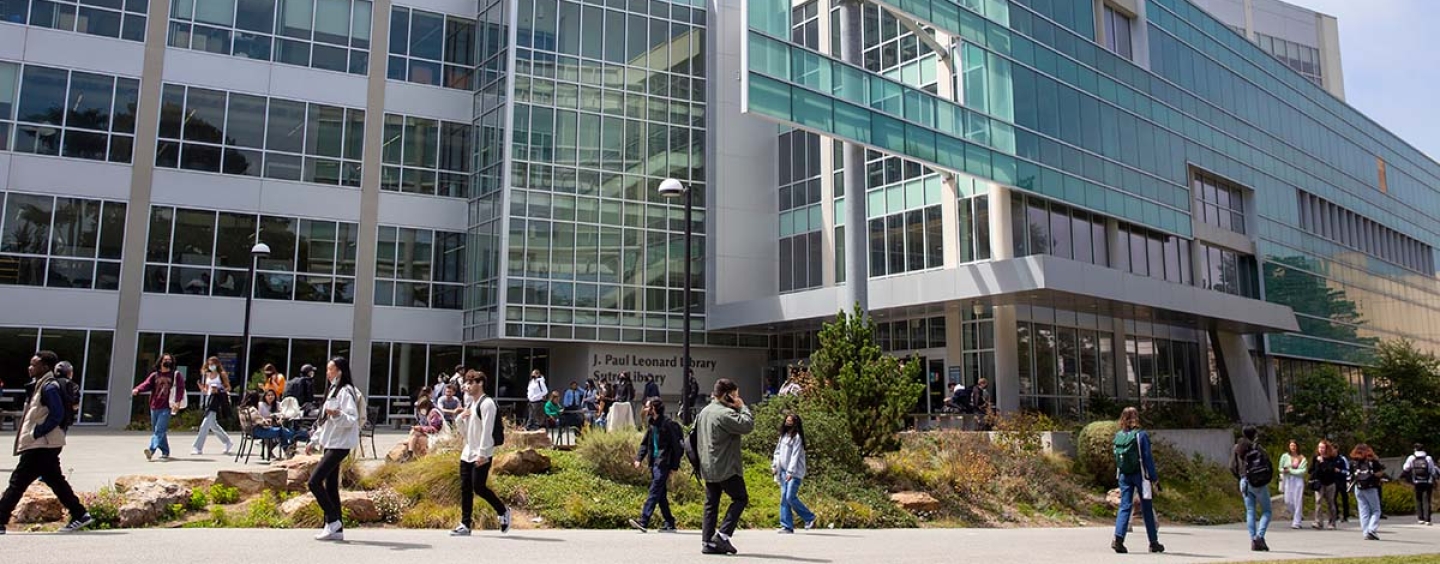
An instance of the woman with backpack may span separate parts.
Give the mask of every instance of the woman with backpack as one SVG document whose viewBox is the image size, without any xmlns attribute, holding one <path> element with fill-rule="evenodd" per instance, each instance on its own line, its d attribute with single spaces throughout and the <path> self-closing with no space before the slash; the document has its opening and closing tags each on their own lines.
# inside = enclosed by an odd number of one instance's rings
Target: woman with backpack
<svg viewBox="0 0 1440 564">
<path fill-rule="evenodd" d="M 354 387 L 352 373 L 347 358 L 335 357 L 327 365 L 326 373 L 329 390 L 324 403 L 322 413 L 315 426 L 317 430 L 311 444 L 323 449 L 322 458 L 312 473 L 308 486 L 324 514 L 325 526 L 314 538 L 321 541 L 344 541 L 341 501 L 339 491 L 341 464 L 351 451 L 359 445 L 359 436 L 364 414 L 363 401 L 359 391 Z"/>
<path fill-rule="evenodd" d="M 786 413 L 779 431 L 779 440 L 772 458 L 772 469 L 776 480 L 782 487 L 779 534 L 794 534 L 794 515 L 798 513 L 807 531 L 815 526 L 816 515 L 798 498 L 798 492 L 807 469 L 806 465 L 807 459 L 803 423 L 798 414 Z"/>
<path fill-rule="evenodd" d="M 221 364 L 219 357 L 213 356 L 207 360 L 207 365 L 197 383 L 203 402 L 203 408 L 206 413 L 193 446 L 191 455 L 201 455 L 205 444 L 210 433 L 215 433 L 225 446 L 223 454 L 228 455 L 232 453 L 233 442 L 218 420 L 229 417 L 230 407 L 230 381 L 228 373 Z"/>
<path fill-rule="evenodd" d="M 1436 468 L 1434 460 L 1425 451 L 1421 442 L 1413 445 L 1414 453 L 1404 463 L 1402 469 L 1402 476 L 1408 477 L 1408 481 L 1413 485 L 1416 501 L 1418 522 L 1428 526 L 1432 525 L 1431 516 L 1432 493 L 1434 485 Z"/>
<path fill-rule="evenodd" d="M 1120 506 L 1116 520 L 1112 549 L 1117 553 L 1128 553 L 1124 543 L 1133 511 L 1134 498 L 1138 495 L 1141 499 L 1141 509 L 1149 544 L 1149 551 L 1153 553 L 1164 553 L 1165 547 L 1158 542 L 1158 530 L 1153 503 L 1153 492 L 1158 480 L 1149 435 L 1141 427 L 1138 409 L 1128 406 L 1123 410 L 1118 422 L 1119 428 L 1113 442 L 1120 493 Z"/>
<path fill-rule="evenodd" d="M 1304 514 L 1303 503 L 1309 464 L 1307 457 L 1301 454 L 1297 441 L 1293 439 L 1288 442 L 1288 451 L 1280 458 L 1280 467 L 1282 475 L 1281 488 L 1287 508 L 1290 512 L 1292 522 L 1291 529 L 1301 529 Z"/>
<path fill-rule="evenodd" d="M 1322 531 L 1327 523 L 1331 529 L 1335 529 L 1338 516 L 1336 509 L 1336 488 L 1345 482 L 1344 474 L 1338 463 L 1334 445 L 1327 440 L 1322 440 L 1317 446 L 1315 455 L 1308 469 L 1309 473 L 1308 487 L 1315 493 L 1315 512 L 1313 528 Z M 1326 520 L 1321 520 L 1322 508 L 1325 512 Z"/>
<path fill-rule="evenodd" d="M 1363 442 L 1355 446 L 1350 455 L 1351 465 L 1350 481 L 1356 495 L 1359 515 L 1362 526 L 1365 540 L 1379 540 L 1378 527 L 1381 511 L 1380 485 L 1384 478 L 1385 467 L 1371 447 Z"/>
<path fill-rule="evenodd" d="M 1231 468 L 1232 473 L 1237 479 L 1245 506 L 1247 530 L 1251 539 L 1251 551 L 1270 551 L 1265 539 L 1272 514 L 1271 496 L 1268 487 L 1274 476 L 1274 468 L 1266 452 L 1256 442 L 1258 431 L 1254 426 L 1245 426 L 1242 430 L 1242 438 L 1237 442 L 1232 453 Z"/>
</svg>

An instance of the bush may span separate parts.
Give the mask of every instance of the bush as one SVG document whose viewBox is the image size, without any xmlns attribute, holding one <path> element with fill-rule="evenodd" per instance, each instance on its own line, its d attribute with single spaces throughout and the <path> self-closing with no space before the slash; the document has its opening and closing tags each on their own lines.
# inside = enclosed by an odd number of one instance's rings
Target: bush
<svg viewBox="0 0 1440 564">
<path fill-rule="evenodd" d="M 637 432 L 590 432 L 582 435 L 578 441 L 575 452 L 584 468 L 604 479 L 624 484 L 648 486 L 650 479 L 648 468 L 635 469 L 633 462 L 641 440 L 641 434 Z"/>
<path fill-rule="evenodd" d="M 1161 488 L 1156 495 L 1156 514 L 1171 520 L 1200 525 L 1209 525 L 1244 521 L 1244 509 L 1237 482 L 1225 467 L 1206 461 L 1198 455 L 1188 457 L 1166 441 L 1156 440 L 1152 442 L 1152 454 L 1155 459 Z M 1274 492 L 1278 486 L 1273 480 L 1270 489 Z"/>
<path fill-rule="evenodd" d="M 1382 489 L 1381 505 L 1383 514 L 1392 516 L 1399 515 L 1414 515 L 1417 511 L 1417 506 L 1414 494 L 1414 488 L 1409 484 L 1401 482 L 1393 481 L 1384 485 Z M 1432 508 L 1434 504 L 1432 499 Z"/>
<path fill-rule="evenodd" d="M 841 310 L 834 322 L 824 324 L 819 334 L 820 345 L 810 358 L 816 386 L 809 391 L 810 395 L 842 418 L 861 454 L 867 456 L 894 449 L 899 444 L 894 434 L 904 427 L 905 417 L 915 406 L 924 391 L 918 360 L 913 358 L 903 364 L 895 358 L 884 354 L 875 339 L 875 327 L 872 319 L 861 310 L 857 304 L 852 315 Z"/>
<path fill-rule="evenodd" d="M 906 437 L 898 451 L 884 455 L 878 478 L 898 490 L 926 491 L 950 507 L 962 507 L 978 500 L 980 493 L 999 473 L 992 461 L 999 457 L 999 452 L 984 434 L 938 431 L 929 433 L 917 433 Z"/>
<path fill-rule="evenodd" d="M 1371 423 L 1371 446 L 1380 452 L 1408 452 L 1411 442 L 1434 444 L 1440 441 L 1440 360 L 1430 353 L 1419 350 L 1412 342 L 1402 340 L 1382 343 L 1376 350 L 1376 363 L 1366 371 L 1374 380 L 1373 402 L 1375 406 Z"/>
<path fill-rule="evenodd" d="M 223 485 L 218 483 L 211 485 L 208 491 L 208 495 L 209 499 L 212 503 L 224 505 L 232 504 L 238 502 L 240 498 L 240 492 L 238 488 Z"/>
<path fill-rule="evenodd" d="M 775 396 L 753 407 L 755 430 L 743 438 L 743 448 L 767 460 L 771 459 L 779 438 L 779 429 L 786 413 L 793 412 L 800 416 L 805 430 L 805 445 L 807 457 L 807 471 L 812 476 L 824 476 L 859 473 L 864 468 L 859 449 L 853 441 L 847 424 L 840 415 L 823 407 L 813 399 L 790 396 Z"/>
<path fill-rule="evenodd" d="M 206 490 L 197 488 L 193 490 L 190 498 L 186 505 L 187 510 L 198 511 L 204 509 L 209 505 L 209 498 L 206 492 Z"/>
<path fill-rule="evenodd" d="M 379 471 L 354 482 L 361 489 L 374 490 L 389 487 L 411 503 L 417 503 L 423 500 L 443 505 L 455 505 L 459 503 L 460 486 L 459 473 L 459 453 L 452 452 L 429 455 L 404 464 L 385 464 Z"/>
<path fill-rule="evenodd" d="M 430 501 L 423 501 L 403 512 L 398 519 L 399 526 L 404 528 L 419 529 L 441 529 L 453 527 L 460 522 L 461 514 L 459 506 L 438 504 Z M 477 500 L 477 510 L 474 516 L 478 522 L 474 524 L 478 528 L 487 528 L 498 526 L 498 519 L 487 510 L 480 508 L 487 507 L 484 503 Z"/>
<path fill-rule="evenodd" d="M 118 509 L 126 502 L 122 491 L 112 485 L 102 487 L 97 493 L 81 493 L 81 499 L 87 510 L 96 520 L 96 528 L 106 529 L 118 526 Z"/>
<path fill-rule="evenodd" d="M 388 523 L 397 523 L 405 511 L 412 503 L 394 490 L 389 488 L 382 488 L 369 492 L 370 498 L 375 505 L 380 514 L 381 522 Z"/>
<path fill-rule="evenodd" d="M 1116 469 L 1114 458 L 1114 438 L 1119 429 L 1118 423 L 1113 420 L 1103 420 L 1091 423 L 1083 427 L 1077 438 L 1077 456 L 1076 465 L 1078 472 L 1095 485 L 1109 489 L 1117 486 Z M 1155 454 L 1152 443 L 1152 455 Z"/>
<path fill-rule="evenodd" d="M 995 434 L 995 444 L 1011 456 L 1038 455 L 1043 451 L 1042 433 L 1058 430 L 1059 426 L 1046 415 L 1035 412 L 1021 412 L 996 416 L 992 416 Z"/>
</svg>

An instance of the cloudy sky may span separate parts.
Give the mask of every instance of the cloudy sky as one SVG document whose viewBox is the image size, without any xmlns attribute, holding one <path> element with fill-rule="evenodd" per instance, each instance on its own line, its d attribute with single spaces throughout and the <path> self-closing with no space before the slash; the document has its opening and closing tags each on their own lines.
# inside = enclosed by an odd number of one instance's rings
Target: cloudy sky
<svg viewBox="0 0 1440 564">
<path fill-rule="evenodd" d="M 1440 70 L 1436 24 L 1440 24 L 1440 0 L 1286 0 L 1291 3 L 1338 17 L 1347 102 L 1433 158 L 1440 159 L 1440 96 Z"/>
</svg>

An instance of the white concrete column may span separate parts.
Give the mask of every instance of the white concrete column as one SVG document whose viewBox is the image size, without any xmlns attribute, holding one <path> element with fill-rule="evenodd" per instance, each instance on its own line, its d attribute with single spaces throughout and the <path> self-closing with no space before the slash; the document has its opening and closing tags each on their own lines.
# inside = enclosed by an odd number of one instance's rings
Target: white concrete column
<svg viewBox="0 0 1440 564">
<path fill-rule="evenodd" d="M 1015 258 L 1012 226 L 1012 209 L 1010 205 L 1010 190 L 1005 186 L 991 183 L 988 190 L 989 230 L 992 260 L 1002 260 Z"/>
<path fill-rule="evenodd" d="M 1019 364 L 1018 357 L 1017 315 L 1015 306 L 997 306 L 993 308 L 993 319 L 996 367 L 993 390 L 995 406 L 1003 413 L 1012 413 L 1018 410 L 1020 402 L 1019 397 L 1020 387 L 1018 379 Z"/>
</svg>

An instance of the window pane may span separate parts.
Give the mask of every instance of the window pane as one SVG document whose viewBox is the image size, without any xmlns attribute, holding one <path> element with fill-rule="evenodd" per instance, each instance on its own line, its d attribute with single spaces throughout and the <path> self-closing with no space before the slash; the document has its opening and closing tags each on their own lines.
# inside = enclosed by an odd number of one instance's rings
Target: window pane
<svg viewBox="0 0 1440 564">
<path fill-rule="evenodd" d="M 109 130 L 114 84 L 115 80 L 111 77 L 89 73 L 75 72 L 72 77 L 68 108 L 67 126 L 98 130 Z"/>
<path fill-rule="evenodd" d="M 54 198 L 47 196 L 39 196 L 10 193 L 6 198 L 3 244 L 0 242 L 0 250 L 7 252 L 38 254 L 48 254 L 49 242 L 54 203 Z"/>
<path fill-rule="evenodd" d="M 273 99 L 270 101 L 269 118 L 267 125 L 267 149 L 301 153 L 303 146 L 304 126 L 306 112 L 305 103 Z"/>
<path fill-rule="evenodd" d="M 177 264 L 204 265 L 208 266 L 212 264 L 212 256 L 215 240 L 214 234 L 216 214 L 209 211 L 181 209 L 177 211 L 174 243 L 170 262 Z"/>
<path fill-rule="evenodd" d="M 54 242 L 51 253 L 56 255 L 91 258 L 95 257 L 98 241 L 101 201 L 76 198 L 59 198 L 56 207 L 53 232 Z"/>
<path fill-rule="evenodd" d="M 226 138 L 226 144 L 244 147 L 263 148 L 265 139 L 264 133 L 266 110 L 266 99 L 262 97 L 239 94 L 231 94 L 229 101 L 229 111 L 225 130 Z"/>
<path fill-rule="evenodd" d="M 280 12 L 281 19 L 279 29 L 282 35 L 302 39 L 310 39 L 313 19 L 314 0 L 280 0 L 281 5 Z"/>
<path fill-rule="evenodd" d="M 24 70 L 17 119 L 34 123 L 51 124 L 59 124 L 63 121 L 66 93 L 67 71 L 36 66 L 26 66 Z"/>
</svg>

